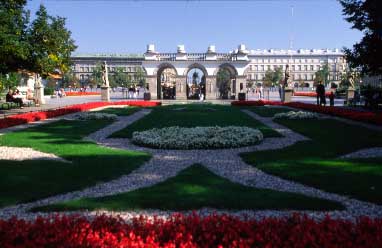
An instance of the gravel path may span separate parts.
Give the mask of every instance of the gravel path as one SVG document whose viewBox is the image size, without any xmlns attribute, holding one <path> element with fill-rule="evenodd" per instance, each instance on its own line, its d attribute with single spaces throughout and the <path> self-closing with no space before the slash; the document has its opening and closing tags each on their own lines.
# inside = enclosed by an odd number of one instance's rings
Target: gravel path
<svg viewBox="0 0 382 248">
<path fill-rule="evenodd" d="M 358 151 L 347 154 L 339 157 L 340 159 L 344 159 L 361 158 L 369 158 L 378 157 L 382 157 L 382 147 L 373 147 L 375 148 L 370 148 L 358 150 Z"/>
<path fill-rule="evenodd" d="M 112 139 L 106 138 L 111 134 L 126 127 L 126 126 L 150 113 L 150 110 L 145 109 L 126 117 L 119 117 L 118 121 L 86 137 L 96 142 L 100 145 L 114 148 L 143 151 L 151 153 L 153 158 L 128 175 L 123 176 L 117 179 L 82 190 L 55 196 L 31 203 L 18 205 L 0 209 L 0 218 L 8 218 L 13 215 L 25 218 L 33 218 L 41 213 L 33 214 L 27 212 L 30 208 L 58 202 L 86 197 L 97 197 L 135 190 L 135 189 L 150 186 L 174 176 L 182 170 L 195 163 L 200 163 L 216 174 L 244 185 L 287 192 L 291 192 L 341 202 L 347 210 L 326 212 L 322 211 L 298 211 L 315 218 L 323 218 L 328 214 L 334 218 L 341 218 L 354 219 L 363 215 L 374 217 L 382 216 L 382 206 L 356 200 L 336 194 L 330 193 L 264 173 L 256 168 L 247 164 L 241 160 L 239 154 L 243 152 L 280 149 L 308 139 L 279 124 L 273 122 L 271 118 L 261 117 L 250 111 L 242 110 L 247 114 L 281 133 L 285 137 L 277 138 L 266 138 L 259 145 L 233 149 L 207 150 L 161 150 L 135 146 L 127 139 Z M 204 208 L 196 211 L 203 215 L 207 215 L 213 212 L 234 214 L 240 216 L 246 216 L 258 218 L 284 216 L 289 215 L 296 211 L 276 211 L 272 210 L 260 211 L 245 210 L 241 211 L 223 211 Z M 88 216 L 103 213 L 120 215 L 127 219 L 141 214 L 148 215 L 156 215 L 165 217 L 174 212 L 171 211 L 144 210 L 136 211 L 112 212 L 108 211 L 77 212 Z"/>
<path fill-rule="evenodd" d="M 0 160 L 25 161 L 23 160 L 55 160 L 57 161 L 70 163 L 70 162 L 53 154 L 37 151 L 31 148 L 11 147 L 4 146 L 0 146 Z"/>
</svg>

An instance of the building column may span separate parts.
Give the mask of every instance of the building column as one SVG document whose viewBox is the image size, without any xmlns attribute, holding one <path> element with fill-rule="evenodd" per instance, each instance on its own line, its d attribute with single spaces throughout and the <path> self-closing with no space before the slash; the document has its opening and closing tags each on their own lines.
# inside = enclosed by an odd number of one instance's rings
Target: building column
<svg viewBox="0 0 382 248">
<path fill-rule="evenodd" d="M 216 76 L 206 76 L 206 86 L 205 84 L 206 90 L 206 94 L 205 99 L 210 100 L 218 99 L 217 98 L 217 93 L 216 80 Z"/>
<path fill-rule="evenodd" d="M 156 75 L 154 76 L 146 76 L 147 86 L 148 84 L 150 95 L 151 93 L 151 99 L 154 100 L 158 99 L 157 92 L 157 77 Z"/>
<path fill-rule="evenodd" d="M 186 80 L 187 77 L 185 76 L 177 76 L 176 79 L 176 100 L 187 100 Z"/>
<path fill-rule="evenodd" d="M 246 76 L 237 76 L 236 79 L 236 89 L 235 96 L 236 94 L 236 99 L 238 99 L 238 94 L 241 93 L 246 93 Z"/>
</svg>

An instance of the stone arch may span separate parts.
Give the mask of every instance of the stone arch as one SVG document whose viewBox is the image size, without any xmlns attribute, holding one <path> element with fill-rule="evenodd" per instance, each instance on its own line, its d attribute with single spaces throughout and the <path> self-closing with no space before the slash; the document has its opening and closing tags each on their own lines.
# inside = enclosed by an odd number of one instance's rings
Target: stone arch
<svg viewBox="0 0 382 248">
<path fill-rule="evenodd" d="M 213 76 L 214 75 L 216 76 L 219 71 L 219 70 L 224 68 L 229 70 L 232 76 L 233 74 L 236 78 L 238 76 L 238 72 L 236 68 L 232 64 L 228 63 L 224 63 L 220 65 L 219 65 L 214 72 Z"/>
<path fill-rule="evenodd" d="M 238 77 L 238 73 L 235 67 L 232 65 L 228 63 L 223 63 L 215 70 L 214 74 L 216 77 L 216 87 L 218 95 L 218 98 L 223 99 L 231 99 L 233 95 L 234 96 L 236 95 L 237 91 L 236 78 Z M 225 71 L 223 75 L 225 79 L 223 80 L 218 76 L 219 72 L 220 71 Z"/>
<path fill-rule="evenodd" d="M 198 63 L 194 63 L 190 65 L 185 69 L 183 74 L 186 78 L 186 95 L 187 99 L 195 99 L 193 100 L 202 99 L 206 99 L 206 78 L 208 75 L 206 68 L 202 65 Z M 194 76 L 196 72 L 196 77 L 194 77 Z"/>
<path fill-rule="evenodd" d="M 159 99 L 176 99 L 176 78 L 178 77 L 178 73 L 174 65 L 170 63 L 161 63 L 157 68 L 154 73 L 155 76 L 156 74 L 157 88 L 157 95 Z M 163 75 L 163 79 L 162 76 L 163 73 L 166 73 Z"/>
</svg>

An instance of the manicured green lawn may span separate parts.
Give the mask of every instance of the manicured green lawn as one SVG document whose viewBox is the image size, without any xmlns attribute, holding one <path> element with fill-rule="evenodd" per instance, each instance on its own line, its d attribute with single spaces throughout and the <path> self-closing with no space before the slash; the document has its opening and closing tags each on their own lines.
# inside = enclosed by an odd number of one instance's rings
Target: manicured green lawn
<svg viewBox="0 0 382 248">
<path fill-rule="evenodd" d="M 134 131 L 141 131 L 156 128 L 161 128 L 171 126 L 191 127 L 200 126 L 227 126 L 231 125 L 252 127 L 257 128 L 263 133 L 265 137 L 280 137 L 281 135 L 277 132 L 269 127 L 255 120 L 246 114 L 240 111 L 240 108 L 225 106 L 208 104 L 198 105 L 177 105 L 158 107 L 153 109 L 152 113 L 137 121 L 120 131 L 113 134 L 112 137 L 127 138 L 131 138 Z"/>
<path fill-rule="evenodd" d="M 285 113 L 291 111 L 293 111 L 292 110 L 288 108 L 278 107 L 264 106 L 260 106 L 262 107 L 253 107 L 247 108 L 251 111 L 252 111 L 257 114 L 263 117 L 272 117 L 276 114 L 279 113 Z"/>
<path fill-rule="evenodd" d="M 38 199 L 57 194 L 75 190 L 90 186 L 102 181 L 107 181 L 129 173 L 151 157 L 147 154 L 133 151 L 127 151 L 107 148 L 99 146 L 92 142 L 81 140 L 86 136 L 110 123 L 107 121 L 66 121 L 64 120 L 53 123 L 39 126 L 20 131 L 7 134 L 0 137 L 0 146 L 23 147 L 29 147 L 44 152 L 53 153 L 73 163 L 65 163 L 45 160 L 23 161 L 21 162 L 0 160 L 0 208 L 4 206 Z"/>
<path fill-rule="evenodd" d="M 107 108 L 96 112 L 102 113 L 113 114 L 120 116 L 127 116 L 132 114 L 142 109 L 137 107 L 131 106 L 127 106 L 129 107 L 117 108 Z"/>
<path fill-rule="evenodd" d="M 118 211 L 136 209 L 188 210 L 197 209 L 208 207 L 219 209 L 276 209 L 281 210 L 285 209 L 302 210 L 324 210 L 343 209 L 343 206 L 339 203 L 321 199 L 308 197 L 297 194 L 247 187 L 217 176 L 201 165 L 194 165 L 179 173 L 176 177 L 171 178 L 163 182 L 150 187 L 140 189 L 126 193 L 98 198 L 85 198 L 52 205 L 36 208 L 32 211 L 53 211 L 76 210 L 86 209 L 89 210 L 104 209 Z"/>
<path fill-rule="evenodd" d="M 288 179 L 296 181 L 327 191 L 347 195 L 359 199 L 373 202 L 378 204 L 382 204 L 382 166 L 381 159 L 353 160 L 344 160 L 336 159 L 341 155 L 346 154 L 364 148 L 382 146 L 382 132 L 373 131 L 362 127 L 347 124 L 334 120 L 328 119 L 326 120 L 278 120 L 279 123 L 288 127 L 312 139 L 311 141 L 300 142 L 292 146 L 281 150 L 257 152 L 242 154 L 243 159 L 248 163 L 253 165 L 266 172 Z"/>
</svg>

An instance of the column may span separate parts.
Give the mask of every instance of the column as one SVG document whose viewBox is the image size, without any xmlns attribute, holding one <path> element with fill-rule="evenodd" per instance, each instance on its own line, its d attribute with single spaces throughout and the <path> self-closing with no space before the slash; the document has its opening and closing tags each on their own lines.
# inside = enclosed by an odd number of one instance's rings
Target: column
<svg viewBox="0 0 382 248">
<path fill-rule="evenodd" d="M 151 99 L 154 100 L 158 99 L 157 92 L 157 77 L 156 75 L 154 76 L 146 76 L 146 80 L 149 90 L 149 91 L 151 95 Z"/>
<path fill-rule="evenodd" d="M 186 76 L 177 76 L 176 79 L 176 100 L 187 100 L 186 89 Z"/>
<path fill-rule="evenodd" d="M 217 93 L 216 80 L 216 76 L 206 76 L 206 94 L 205 99 L 208 100 L 212 100 L 217 99 Z"/>
</svg>

